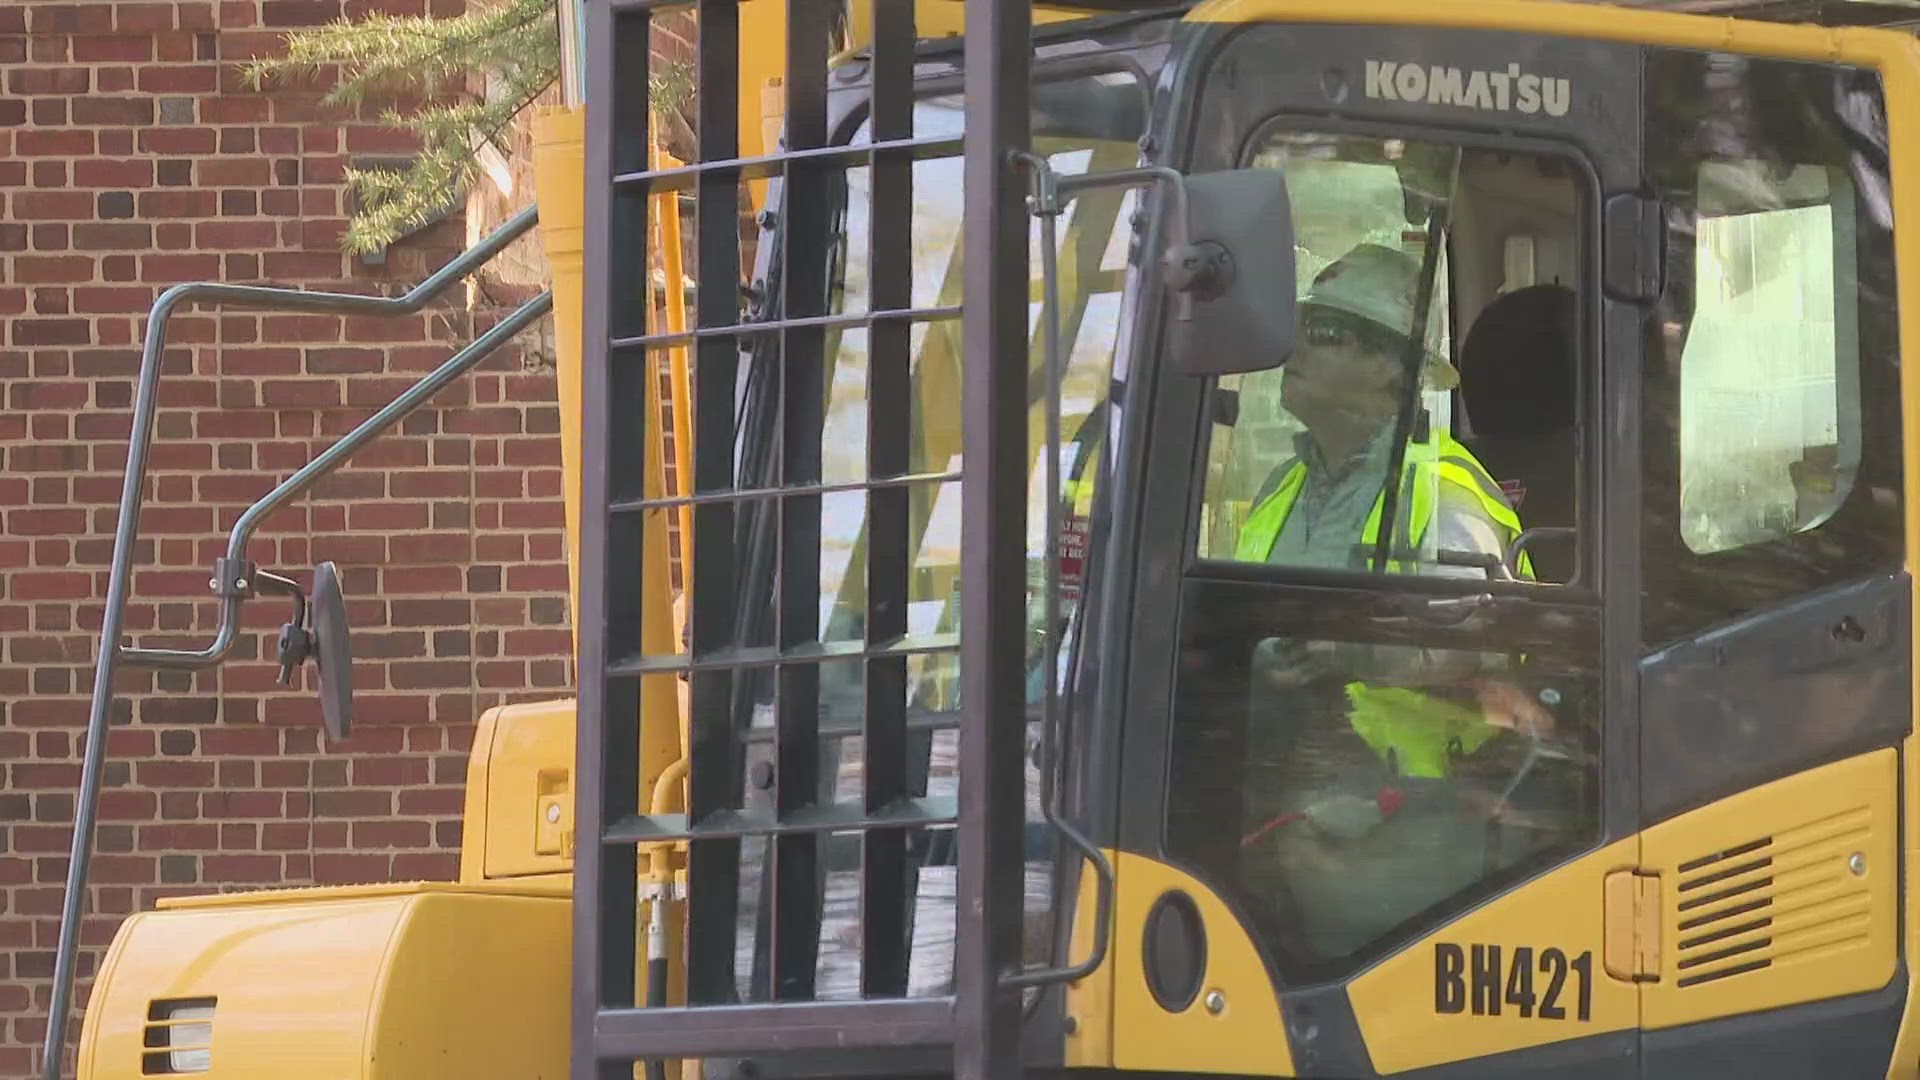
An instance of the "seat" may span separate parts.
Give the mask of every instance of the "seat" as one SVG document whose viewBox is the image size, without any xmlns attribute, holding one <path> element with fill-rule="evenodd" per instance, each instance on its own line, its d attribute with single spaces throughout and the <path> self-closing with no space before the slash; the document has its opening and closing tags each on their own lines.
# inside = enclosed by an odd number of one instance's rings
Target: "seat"
<svg viewBox="0 0 1920 1080">
<path fill-rule="evenodd" d="M 1561 285 L 1534 285 L 1505 294 L 1487 306 L 1470 328 L 1460 355 L 1460 392 L 1472 436 L 1468 445 L 1511 499 L 1525 529 L 1577 526 L 1578 343 L 1575 293 Z M 1576 545 L 1571 535 L 1543 537 L 1530 541 L 1527 549 L 1539 580 L 1567 581 L 1575 571 Z"/>
</svg>

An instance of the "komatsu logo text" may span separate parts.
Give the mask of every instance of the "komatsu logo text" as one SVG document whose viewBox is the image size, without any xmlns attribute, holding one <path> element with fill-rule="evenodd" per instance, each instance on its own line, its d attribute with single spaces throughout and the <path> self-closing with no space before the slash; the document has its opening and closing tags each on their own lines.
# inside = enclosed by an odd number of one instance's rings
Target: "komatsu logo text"
<svg viewBox="0 0 1920 1080">
<path fill-rule="evenodd" d="M 1570 109 L 1571 89 L 1570 80 L 1523 72 L 1519 64 L 1510 64 L 1505 70 L 1487 71 L 1382 60 L 1365 61 L 1365 94 L 1370 99 L 1447 105 L 1483 110 L 1564 117 Z"/>
</svg>

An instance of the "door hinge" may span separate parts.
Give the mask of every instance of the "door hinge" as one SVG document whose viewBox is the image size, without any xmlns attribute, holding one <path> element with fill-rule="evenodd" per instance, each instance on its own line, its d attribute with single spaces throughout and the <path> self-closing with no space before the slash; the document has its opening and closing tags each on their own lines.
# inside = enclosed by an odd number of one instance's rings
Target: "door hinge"
<svg viewBox="0 0 1920 1080">
<path fill-rule="evenodd" d="M 1658 875 L 1623 870 L 1611 873 L 1605 878 L 1604 909 L 1605 933 L 1604 964 L 1609 975 L 1622 981 L 1655 982 L 1659 979 L 1661 932 L 1660 880 Z"/>
</svg>

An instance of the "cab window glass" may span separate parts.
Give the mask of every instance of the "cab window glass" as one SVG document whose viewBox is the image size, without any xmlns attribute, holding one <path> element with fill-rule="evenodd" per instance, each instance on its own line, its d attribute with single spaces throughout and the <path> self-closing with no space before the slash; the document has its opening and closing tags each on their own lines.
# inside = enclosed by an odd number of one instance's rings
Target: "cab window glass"
<svg viewBox="0 0 1920 1080">
<path fill-rule="evenodd" d="M 1363 591 L 1292 592 L 1240 582 L 1194 580 L 1182 601 L 1192 627 L 1183 636 L 1165 839 L 1168 853 L 1232 901 L 1289 981 L 1318 981 L 1349 973 L 1476 899 L 1597 840 L 1600 827 L 1601 688 L 1594 618 L 1564 610 L 1526 632 L 1533 642 L 1523 649 L 1494 643 L 1479 623 L 1384 618 Z"/>
<path fill-rule="evenodd" d="M 1583 189 L 1575 166 L 1555 157 L 1391 136 L 1331 134 L 1272 127 L 1253 132 L 1246 165 L 1285 171 L 1296 229 L 1300 343 L 1284 366 L 1218 381 L 1197 540 L 1202 559 L 1262 564 L 1275 572 L 1252 581 L 1197 564 L 1183 594 L 1165 850 L 1230 899 L 1289 982 L 1338 978 L 1508 883 L 1599 837 L 1601 689 L 1596 610 L 1554 590 L 1491 619 L 1471 616 L 1476 600 L 1427 583 L 1416 596 L 1394 587 L 1409 576 L 1481 580 L 1508 569 L 1509 547 L 1524 527 L 1575 528 L 1580 352 L 1576 335 Z M 1542 558 L 1510 559 L 1535 581 L 1571 581 L 1577 543 Z M 1398 456 L 1399 497 L 1387 559 L 1376 559 Z M 1297 587 L 1326 580 L 1300 572 L 1360 572 L 1351 589 Z"/>
<path fill-rule="evenodd" d="M 1316 133 L 1276 127 L 1254 135 L 1245 163 L 1286 172 L 1294 219 L 1299 319 L 1296 351 L 1283 367 L 1223 378 L 1214 391 L 1229 407 L 1216 410 L 1197 540 L 1201 557 L 1323 570 L 1402 573 L 1469 578 L 1497 574 L 1564 582 L 1573 574 L 1577 357 L 1572 252 L 1577 248 L 1579 199 L 1571 168 L 1553 158 L 1404 138 Z M 1508 551 L 1522 530 L 1540 526 L 1562 529 L 1552 554 Z"/>
<path fill-rule="evenodd" d="M 1876 77 L 1844 68 L 1716 54 L 1656 50 L 1649 54 L 1647 100 L 1689 104 L 1647 112 L 1648 173 L 1668 218 L 1665 287 L 1650 328 L 1644 376 L 1643 509 L 1644 636 L 1652 646 L 1902 561 L 1898 351 L 1884 106 Z"/>
<path fill-rule="evenodd" d="M 1803 164 L 1776 181 L 1759 162 L 1703 164 L 1700 175 L 1701 214 L 1695 236 L 1696 311 L 1682 352 L 1680 390 L 1681 536 L 1690 551 L 1705 555 L 1767 541 L 1818 527 L 1847 499 L 1860 458 L 1857 339 L 1836 335 L 1834 198 L 1851 199 L 1850 191 L 1830 187 L 1826 170 Z M 1713 214 L 1717 203 L 1748 204 L 1740 187 L 1759 184 L 1785 205 L 1779 209 Z"/>
</svg>

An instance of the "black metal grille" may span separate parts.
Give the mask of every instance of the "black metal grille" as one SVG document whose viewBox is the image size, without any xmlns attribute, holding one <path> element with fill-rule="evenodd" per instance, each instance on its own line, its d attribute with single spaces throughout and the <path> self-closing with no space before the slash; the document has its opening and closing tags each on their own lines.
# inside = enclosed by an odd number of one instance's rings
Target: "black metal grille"
<svg viewBox="0 0 1920 1080">
<path fill-rule="evenodd" d="M 1019 964 L 1024 833 L 1022 660 L 1026 409 L 993 404 L 1026 400 L 1027 277 L 1022 182 L 1004 151 L 1025 146 L 1026 4 L 968 0 L 968 18 L 994 31 L 984 50 L 988 124 L 963 140 L 915 138 L 913 116 L 914 9 L 908 0 L 874 0 L 870 142 L 830 145 L 827 62 L 837 2 L 787 0 L 784 141 L 778 153 L 740 157 L 737 66 L 742 28 L 739 0 L 697 0 L 697 161 L 653 170 L 648 149 L 651 20 L 669 4 L 604 0 L 588 4 L 588 146 L 580 643 L 579 847 L 576 856 L 574 1077 L 628 1077 L 634 1059 L 749 1056 L 807 1049 L 955 1045 L 961 1073 L 1005 1077 L 1017 1071 L 1018 990 L 1001 982 Z M 911 345 L 913 325 L 961 319 L 961 307 L 912 307 L 913 162 L 963 148 L 968 172 L 963 457 L 984 472 L 913 471 Z M 687 843 L 686 1004 L 641 1008 L 636 1000 L 637 845 L 669 841 Z M 963 492 L 963 546 L 998 542 L 1003 553 L 966 562 L 960 634 L 909 634 L 913 502 L 957 479 Z M 937 829 L 957 832 L 960 892 L 953 993 L 907 998 L 917 853 Z M 649 353 L 680 344 L 693 350 L 692 493 L 650 498 L 645 486 Z M 649 196 L 691 190 L 697 222 L 695 325 L 682 333 L 647 332 Z M 681 505 L 693 512 L 686 652 L 648 653 L 641 645 L 643 595 L 638 554 L 650 524 Z M 865 479 L 828 482 L 822 470 L 829 332 L 854 326 L 868 332 L 869 374 Z M 928 725 L 908 720 L 909 661 L 933 652 L 962 655 L 961 797 L 927 797 Z M 815 987 L 827 849 L 858 844 L 861 966 L 857 1001 L 820 1002 Z M 684 677 L 688 693 L 688 809 L 655 815 L 640 794 L 641 727 L 680 719 L 640 713 L 642 680 Z M 865 499 L 864 603 L 855 640 L 821 633 L 822 500 L 853 494 Z M 869 310 L 833 313 L 829 293 L 835 198 L 850 167 L 871 170 Z M 863 775 L 859 797 L 835 801 L 822 751 L 822 669 L 853 664 L 861 674 Z M 751 318 L 743 316 L 738 218 L 742 183 L 773 178 L 776 260 Z M 764 844 L 753 969 L 744 998 L 738 974 L 743 857 Z M 762 797 L 745 782 L 749 716 L 760 698 L 772 699 L 772 768 Z M 989 288 L 996 293 L 980 317 L 970 313 Z"/>
</svg>

